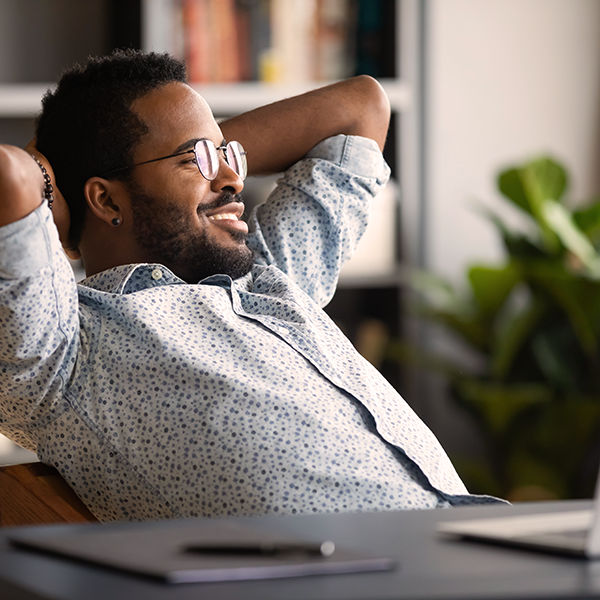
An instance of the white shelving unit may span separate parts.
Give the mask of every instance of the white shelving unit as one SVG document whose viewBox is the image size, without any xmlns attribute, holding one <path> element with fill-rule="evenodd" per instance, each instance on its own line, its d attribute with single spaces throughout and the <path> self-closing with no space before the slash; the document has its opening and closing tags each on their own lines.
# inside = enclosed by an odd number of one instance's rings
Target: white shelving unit
<svg viewBox="0 0 600 600">
<path fill-rule="evenodd" d="M 388 96 L 392 109 L 397 115 L 395 136 L 397 149 L 394 169 L 401 184 L 402 206 L 402 217 L 398 233 L 402 243 L 402 254 L 404 260 L 412 264 L 419 263 L 419 245 L 418 234 L 421 230 L 420 202 L 419 123 L 420 100 L 418 96 L 419 84 L 419 16 L 421 0 L 396 0 L 396 77 L 380 80 Z M 257 82 L 245 82 L 228 84 L 193 85 L 203 95 L 217 116 L 237 114 L 268 103 L 325 85 L 323 81 L 292 84 L 273 84 Z M 23 84 L 0 83 L 0 119 L 32 119 L 38 114 L 44 93 L 54 86 L 53 82 Z M 142 45 L 145 50 L 163 51 L 170 50 L 172 45 L 167 33 L 172 24 L 173 0 L 141 0 L 141 35 Z"/>
<path fill-rule="evenodd" d="M 46 91 L 55 85 L 51 84 L 35 83 L 37 84 L 0 84 L 0 118 L 34 118 L 38 113 L 41 106 L 41 100 Z"/>
<path fill-rule="evenodd" d="M 421 72 L 419 50 L 420 23 L 423 0 L 395 0 L 397 4 L 395 29 L 396 33 L 395 55 L 396 77 L 380 80 L 389 98 L 392 110 L 396 114 L 395 131 L 389 133 L 396 138 L 395 164 L 393 168 L 400 183 L 401 217 L 395 224 L 397 237 L 400 241 L 402 262 L 419 265 L 419 235 L 422 229 L 422 216 L 420 210 L 421 177 L 420 160 L 420 108 L 421 104 L 419 78 Z M 194 85 L 195 89 L 204 96 L 217 117 L 237 114 L 274 101 L 326 85 L 325 80 L 292 84 L 275 84 L 256 82 L 246 82 L 231 84 Z M 2 124 L 12 120 L 33 119 L 39 112 L 42 98 L 46 91 L 54 86 L 53 82 L 39 82 L 22 84 L 0 83 L 0 137 Z M 173 0 L 141 0 L 141 33 L 142 47 L 146 50 L 163 51 L 171 49 L 167 34 Z M 377 289 L 401 286 L 401 266 L 397 264 L 391 267 L 389 273 L 361 274 L 342 279 L 339 287 Z"/>
<path fill-rule="evenodd" d="M 396 0 L 397 4 L 395 29 L 396 34 L 396 77 L 380 80 L 388 96 L 393 111 L 397 116 L 396 129 L 392 134 L 396 140 L 396 164 L 392 166 L 401 184 L 402 218 L 397 224 L 397 233 L 402 245 L 400 254 L 406 263 L 421 265 L 422 218 L 420 196 L 420 140 L 419 55 L 420 6 L 423 0 Z M 217 116 L 232 115 L 327 84 L 324 80 L 291 84 L 275 84 L 256 82 L 245 82 L 230 84 L 193 85 L 203 95 Z M 141 0 L 141 35 L 142 45 L 145 50 L 168 51 L 172 49 L 173 43 L 167 34 L 173 28 L 174 0 Z M 41 99 L 47 89 L 52 88 L 54 84 L 49 82 L 26 84 L 0 84 L 0 119 L 33 118 L 39 112 Z M 390 272 L 390 281 L 398 278 Z"/>
<path fill-rule="evenodd" d="M 292 84 L 265 84 L 258 82 L 246 82 L 227 84 L 193 85 L 196 90 L 201 93 L 215 112 L 226 114 L 237 114 L 280 99 L 302 93 L 329 83 L 321 81 Z M 33 84 L 0 84 L 0 118 L 31 118 L 37 115 L 41 107 L 41 100 L 46 91 L 54 87 L 55 83 L 37 83 Z M 412 104 L 411 87 L 405 82 L 392 79 L 382 79 L 381 82 L 388 96 L 393 110 L 399 112 L 408 111 Z"/>
</svg>

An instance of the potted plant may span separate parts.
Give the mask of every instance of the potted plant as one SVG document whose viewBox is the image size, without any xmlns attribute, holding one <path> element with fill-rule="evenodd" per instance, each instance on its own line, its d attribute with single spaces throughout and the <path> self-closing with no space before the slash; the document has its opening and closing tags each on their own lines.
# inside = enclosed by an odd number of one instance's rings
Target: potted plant
<svg viewBox="0 0 600 600">
<path fill-rule="evenodd" d="M 498 177 L 499 191 L 527 217 L 529 231 L 512 230 L 497 214 L 486 212 L 502 238 L 507 257 L 502 264 L 470 266 L 467 275 L 467 292 L 460 294 L 448 283 L 427 273 L 416 273 L 411 282 L 421 292 L 418 313 L 428 321 L 438 323 L 463 339 L 482 359 L 479 370 L 426 354 L 399 341 L 390 346 L 390 354 L 402 360 L 416 360 L 440 370 L 448 377 L 452 398 L 472 416 L 481 431 L 487 456 L 455 462 L 470 490 L 516 499 L 588 497 L 593 493 L 600 438 L 600 253 L 600 202 L 596 201 L 572 211 L 563 203 L 568 180 L 565 168 L 551 158 L 543 157 L 503 171 Z"/>
</svg>

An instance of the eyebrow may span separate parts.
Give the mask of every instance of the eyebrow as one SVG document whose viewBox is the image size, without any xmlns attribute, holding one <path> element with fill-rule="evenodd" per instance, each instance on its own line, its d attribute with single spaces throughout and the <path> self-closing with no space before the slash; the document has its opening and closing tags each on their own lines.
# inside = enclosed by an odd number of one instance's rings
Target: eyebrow
<svg viewBox="0 0 600 600">
<path fill-rule="evenodd" d="M 176 153 L 182 152 L 193 149 L 196 143 L 203 140 L 208 140 L 208 138 L 195 138 L 187 141 L 183 143 L 174 150 L 173 154 L 178 154 Z M 221 142 L 220 146 L 226 145 L 226 140 L 224 137 Z"/>
<path fill-rule="evenodd" d="M 173 153 L 175 154 L 187 150 L 193 149 L 196 143 L 202 139 L 206 139 L 204 138 L 198 138 L 194 139 L 191 139 L 185 142 L 176 148 Z"/>
</svg>

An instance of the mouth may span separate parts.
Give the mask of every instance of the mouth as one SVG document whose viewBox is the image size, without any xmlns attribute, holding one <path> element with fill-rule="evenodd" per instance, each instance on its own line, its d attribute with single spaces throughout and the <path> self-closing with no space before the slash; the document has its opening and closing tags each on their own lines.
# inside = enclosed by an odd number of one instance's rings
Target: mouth
<svg viewBox="0 0 600 600">
<path fill-rule="evenodd" d="M 244 204 L 240 202 L 232 202 L 213 210 L 207 212 L 206 216 L 209 221 L 216 222 L 220 224 L 231 226 L 239 229 L 243 228 L 247 230 L 247 224 L 243 221 L 240 220 L 244 212 Z"/>
<path fill-rule="evenodd" d="M 237 214 L 231 213 L 219 213 L 219 214 L 208 216 L 208 219 L 213 221 L 218 220 L 238 220 L 239 218 Z"/>
<path fill-rule="evenodd" d="M 208 220 L 239 220 L 244 212 L 244 204 L 240 202 L 231 202 L 216 209 L 211 210 L 206 213 Z"/>
</svg>

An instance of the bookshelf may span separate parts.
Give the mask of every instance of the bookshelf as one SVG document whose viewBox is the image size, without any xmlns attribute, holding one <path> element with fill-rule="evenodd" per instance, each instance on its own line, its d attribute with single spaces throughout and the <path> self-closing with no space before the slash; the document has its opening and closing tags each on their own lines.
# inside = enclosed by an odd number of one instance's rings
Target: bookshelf
<svg viewBox="0 0 600 600">
<path fill-rule="evenodd" d="M 173 34 L 174 20 L 181 18 L 179 0 L 94 0 L 49 0 L 43 3 L 45 13 L 39 16 L 40 4 L 37 0 L 3 0 L 0 9 L 0 46 L 5 58 L 0 58 L 0 140 L 5 143 L 25 144 L 31 136 L 34 118 L 40 107 L 41 97 L 59 75 L 60 68 L 75 61 L 83 62 L 87 55 L 109 52 L 114 47 L 140 47 L 146 50 L 182 52 L 183 44 Z M 390 99 L 393 116 L 386 152 L 397 188 L 402 190 L 402 202 L 393 201 L 385 219 L 393 221 L 390 235 L 386 234 L 386 243 L 391 245 L 391 259 L 382 269 L 355 269 L 343 274 L 337 294 L 327 310 L 353 340 L 365 336 L 367 345 L 376 343 L 378 323 L 388 327 L 387 335 L 398 335 L 403 328 L 402 305 L 402 263 L 419 265 L 422 218 L 420 211 L 420 79 L 419 38 L 421 27 L 422 0 L 381 0 L 382 5 L 391 6 L 392 22 L 386 22 L 388 41 L 384 48 L 387 64 L 378 78 Z M 254 81 L 193 83 L 194 87 L 205 97 L 217 117 L 228 116 L 326 84 L 327 80 L 312 80 L 303 76 L 302 81 Z M 29 36 L 35 36 L 37 31 L 2 41 L 3 28 L 20 25 L 30 27 L 27 20 L 34 10 L 45 34 L 44 46 L 34 43 L 32 51 Z M 45 69 L 38 67 L 17 77 L 12 76 L 14 69 L 4 63 L 20 53 L 29 53 L 30 61 L 20 60 L 18 64 L 33 64 L 33 60 L 47 63 Z M 394 386 L 401 386 L 398 367 L 381 368 Z M 303 7 L 322 0 L 284 0 Z M 51 49 L 64 45 L 64 39 L 70 40 L 59 58 Z M 65 29 L 86 31 L 89 35 L 65 35 Z M 234 0 L 243 3 L 260 2 L 264 0 Z M 365 5 L 376 3 L 380 0 L 369 0 Z M 338 0 L 342 5 L 352 0 Z M 371 251 L 362 248 L 363 256 Z"/>
<path fill-rule="evenodd" d="M 321 85 L 326 85 L 327 81 L 280 84 L 266 84 L 258 82 L 244 82 L 224 84 L 192 84 L 204 97 L 214 110 L 222 114 L 235 114 L 287 97 L 305 92 Z M 40 110 L 40 101 L 45 92 L 54 86 L 53 81 L 44 83 L 28 83 L 20 84 L 0 83 L 0 119 L 19 118 L 34 118 Z M 412 92 L 410 86 L 403 81 L 387 78 L 379 79 L 389 98 L 393 111 L 402 112 L 409 110 L 412 103 Z"/>
</svg>

